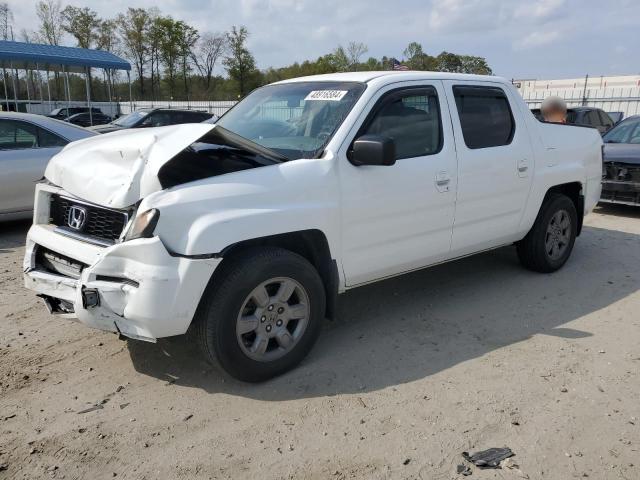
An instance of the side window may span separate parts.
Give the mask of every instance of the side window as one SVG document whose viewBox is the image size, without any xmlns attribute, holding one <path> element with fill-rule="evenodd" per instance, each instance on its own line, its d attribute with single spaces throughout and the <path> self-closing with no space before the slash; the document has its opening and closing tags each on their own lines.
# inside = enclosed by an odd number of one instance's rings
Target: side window
<svg viewBox="0 0 640 480">
<path fill-rule="evenodd" d="M 599 111 L 601 122 L 605 127 L 609 128 L 613 125 L 613 121 L 609 115 L 605 112 L 603 111 Z"/>
<path fill-rule="evenodd" d="M 53 133 L 41 128 L 37 128 L 38 134 L 39 146 L 43 148 L 57 147 L 64 146 L 68 144 L 67 140 Z"/>
<path fill-rule="evenodd" d="M 587 122 L 590 126 L 597 127 L 601 125 L 601 121 L 597 111 L 596 110 L 592 110 L 588 112 L 588 120 Z"/>
<path fill-rule="evenodd" d="M 34 148 L 38 147 L 37 129 L 35 126 L 22 122 L 10 120 L 0 120 L 0 149 L 2 150 L 23 149 Z"/>
<path fill-rule="evenodd" d="M 476 149 L 508 145 L 512 141 L 515 131 L 515 124 L 508 100 L 503 90 L 497 87 L 455 86 L 453 90 L 465 143 L 469 149 Z"/>
<path fill-rule="evenodd" d="M 374 109 L 372 115 L 365 123 L 358 136 L 366 134 L 373 134 L 388 137 L 394 140 L 396 149 L 396 159 L 412 158 L 435 154 L 441 150 L 442 142 L 442 135 L 441 120 L 437 92 L 433 87 L 404 90 L 400 92 L 393 92 L 384 97 Z"/>
</svg>

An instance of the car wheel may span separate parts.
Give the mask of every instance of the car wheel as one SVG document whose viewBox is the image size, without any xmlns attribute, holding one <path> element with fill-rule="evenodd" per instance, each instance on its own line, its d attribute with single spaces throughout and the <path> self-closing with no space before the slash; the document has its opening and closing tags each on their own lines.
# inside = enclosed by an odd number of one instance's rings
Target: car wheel
<svg viewBox="0 0 640 480">
<path fill-rule="evenodd" d="M 281 374 L 293 368 L 308 354 L 319 335 L 325 310 L 325 291 L 317 270 L 304 258 L 287 250 L 276 248 L 261 248 L 249 250 L 223 262 L 205 291 L 196 319 L 196 338 L 206 358 L 239 380 L 250 382 L 260 382 Z"/>
<path fill-rule="evenodd" d="M 548 273 L 556 271 L 566 263 L 573 249 L 577 232 L 577 213 L 573 201 L 565 195 L 559 194 L 554 194 L 549 196 L 543 204 L 532 228 L 525 238 L 517 243 L 517 250 L 520 261 L 528 269 L 539 272 Z"/>
</svg>

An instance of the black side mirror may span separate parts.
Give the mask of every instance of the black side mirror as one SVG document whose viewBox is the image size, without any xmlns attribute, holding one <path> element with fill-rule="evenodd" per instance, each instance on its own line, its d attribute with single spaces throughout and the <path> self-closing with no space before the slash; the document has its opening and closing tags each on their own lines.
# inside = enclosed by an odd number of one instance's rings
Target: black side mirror
<svg viewBox="0 0 640 480">
<path fill-rule="evenodd" d="M 362 166 L 366 165 L 377 166 L 389 166 L 395 164 L 396 159 L 395 142 L 390 138 L 377 135 L 363 135 L 355 140 L 353 144 L 353 148 L 349 155 L 349 159 L 352 164 L 356 166 Z"/>
</svg>

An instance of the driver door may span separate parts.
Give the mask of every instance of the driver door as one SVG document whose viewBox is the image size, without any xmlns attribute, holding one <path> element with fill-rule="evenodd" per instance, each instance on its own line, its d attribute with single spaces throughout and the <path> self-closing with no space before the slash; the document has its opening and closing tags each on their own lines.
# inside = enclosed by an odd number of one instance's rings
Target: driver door
<svg viewBox="0 0 640 480">
<path fill-rule="evenodd" d="M 457 179 L 456 153 L 446 97 L 441 81 L 397 83 L 381 89 L 373 98 L 349 136 L 348 142 L 339 153 L 340 187 L 342 198 L 342 260 L 346 284 L 350 287 L 426 266 L 446 259 L 450 251 L 455 206 Z M 393 138 L 396 148 L 396 164 L 389 166 L 355 166 L 348 161 L 349 150 L 354 140 L 364 134 L 373 134 Z"/>
</svg>

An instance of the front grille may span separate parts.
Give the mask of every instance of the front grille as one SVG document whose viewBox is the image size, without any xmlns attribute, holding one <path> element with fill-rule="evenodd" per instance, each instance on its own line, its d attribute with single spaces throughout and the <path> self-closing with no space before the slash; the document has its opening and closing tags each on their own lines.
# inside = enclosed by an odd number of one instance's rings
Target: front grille
<svg viewBox="0 0 640 480">
<path fill-rule="evenodd" d="M 640 166 L 613 162 L 608 162 L 604 164 L 604 173 L 603 178 L 607 180 L 624 181 L 640 183 Z"/>
<path fill-rule="evenodd" d="M 50 222 L 60 228 L 62 232 L 95 239 L 107 243 L 114 243 L 120 236 L 128 220 L 128 213 L 120 211 L 96 206 L 58 195 L 52 195 L 50 207 Z M 71 216 L 74 212 L 78 213 L 75 217 Z"/>
</svg>

